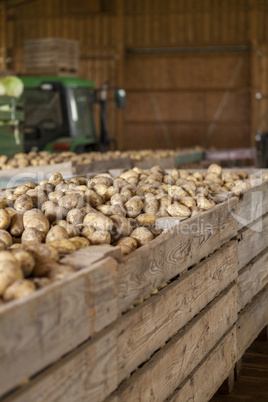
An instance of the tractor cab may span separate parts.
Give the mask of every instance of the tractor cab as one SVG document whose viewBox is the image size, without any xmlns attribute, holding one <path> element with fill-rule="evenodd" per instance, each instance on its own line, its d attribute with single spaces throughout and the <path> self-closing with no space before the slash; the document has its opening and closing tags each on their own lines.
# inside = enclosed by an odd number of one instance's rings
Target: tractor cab
<svg viewBox="0 0 268 402">
<path fill-rule="evenodd" d="M 51 152 L 70 151 L 78 153 L 101 149 L 101 144 L 95 129 L 93 107 L 95 102 L 101 103 L 101 124 L 102 130 L 101 141 L 107 145 L 109 142 L 106 126 L 105 101 L 103 105 L 103 96 L 100 101 L 97 96 L 98 92 L 95 88 L 94 82 L 85 79 L 61 77 L 20 77 L 24 85 L 24 90 L 22 97 L 24 104 L 25 121 L 24 122 L 24 152 L 46 150 Z M 122 91 L 116 91 L 116 97 L 120 96 L 122 99 Z"/>
</svg>

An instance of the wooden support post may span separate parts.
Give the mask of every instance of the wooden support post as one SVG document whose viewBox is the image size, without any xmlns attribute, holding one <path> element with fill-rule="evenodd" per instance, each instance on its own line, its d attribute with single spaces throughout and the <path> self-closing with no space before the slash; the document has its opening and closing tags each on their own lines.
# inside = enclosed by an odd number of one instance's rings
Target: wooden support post
<svg viewBox="0 0 268 402">
<path fill-rule="evenodd" d="M 219 389 L 217 393 L 226 395 L 231 393 L 234 387 L 235 377 L 235 367 L 234 367 L 229 374 L 229 375 L 223 383 Z"/>
<path fill-rule="evenodd" d="M 6 0 L 2 0 L 1 3 L 1 36 L 0 47 L 1 53 L 0 51 L 1 59 L 1 69 L 5 71 L 6 69 L 6 25 Z"/>
<path fill-rule="evenodd" d="M 117 0 L 117 23 L 116 21 L 117 27 L 117 53 L 118 57 L 117 64 L 117 84 L 119 88 L 124 88 L 124 67 L 125 59 L 124 36 L 124 0 Z M 118 138 L 117 144 L 117 148 L 123 150 L 125 145 L 124 140 L 124 109 L 117 109 L 116 114 L 117 112 L 117 140 Z"/>
<path fill-rule="evenodd" d="M 238 360 L 235 365 L 235 368 L 234 373 L 235 371 L 234 375 L 235 373 L 235 381 L 237 381 L 241 374 L 242 366 L 242 358 Z"/>
<path fill-rule="evenodd" d="M 258 48 L 258 38 L 257 11 L 256 4 L 254 4 L 254 0 L 250 0 L 249 23 L 249 32 L 251 45 L 250 70 L 250 87 L 251 91 L 250 96 L 250 108 L 251 106 L 250 115 L 250 146 L 255 147 L 255 137 L 257 132 L 258 126 L 260 123 L 259 119 L 260 105 L 257 103 L 262 101 L 256 99 L 256 94 L 260 89 L 260 77 L 258 72 L 260 60 L 258 60 L 258 56 L 257 52 Z"/>
</svg>

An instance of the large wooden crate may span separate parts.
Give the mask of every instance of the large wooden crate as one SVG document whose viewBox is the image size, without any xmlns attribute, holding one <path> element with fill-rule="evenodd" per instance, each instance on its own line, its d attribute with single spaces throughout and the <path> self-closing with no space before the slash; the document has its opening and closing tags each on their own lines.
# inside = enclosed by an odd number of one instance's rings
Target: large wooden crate
<svg viewBox="0 0 268 402">
<path fill-rule="evenodd" d="M 260 201 L 253 195 L 256 191 L 262 198 L 266 193 L 268 186 L 267 182 L 250 189 L 241 200 L 233 198 L 168 230 L 149 244 L 122 259 L 118 248 L 96 247 L 92 246 L 65 257 L 65 262 L 74 266 L 78 271 L 74 275 L 37 292 L 24 299 L 2 306 L 0 310 L 0 388 L 3 401 L 101 401 L 162 401 L 166 399 L 174 401 L 208 401 L 232 370 L 244 351 L 267 323 L 267 261 L 264 234 L 253 230 L 263 222 L 263 230 L 267 232 L 268 199 L 262 199 L 262 208 L 256 208 Z M 245 226 L 239 216 L 245 217 L 245 212 L 253 208 L 255 213 L 250 216 L 250 222 Z M 244 253 L 250 244 L 257 244 L 254 254 Z M 250 280 L 255 280 L 254 286 L 249 286 Z"/>
<path fill-rule="evenodd" d="M 24 42 L 24 73 L 29 74 L 40 75 L 44 74 L 51 75 L 71 75 L 75 76 L 78 72 L 79 68 L 79 45 L 78 41 L 60 38 L 47 38 L 41 39 L 28 40 Z"/>
</svg>

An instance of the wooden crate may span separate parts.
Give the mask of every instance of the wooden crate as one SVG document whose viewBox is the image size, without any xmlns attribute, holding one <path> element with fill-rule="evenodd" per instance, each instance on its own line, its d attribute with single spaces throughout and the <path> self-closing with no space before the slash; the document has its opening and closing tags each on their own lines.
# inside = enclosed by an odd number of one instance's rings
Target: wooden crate
<svg viewBox="0 0 268 402">
<path fill-rule="evenodd" d="M 59 401 L 75 401 L 79 400 L 106 401 L 140 400 L 145 401 L 181 400 L 208 401 L 232 370 L 251 341 L 267 323 L 267 275 L 264 268 L 267 261 L 267 252 L 264 241 L 260 242 L 261 235 L 252 230 L 260 220 L 267 231 L 267 206 L 265 201 L 252 218 L 251 224 L 241 228 L 244 221 L 239 222 L 238 214 L 244 217 L 249 208 L 248 203 L 255 207 L 256 201 L 252 196 L 257 190 L 265 194 L 268 186 L 267 182 L 250 189 L 241 200 L 231 199 L 166 231 L 156 239 L 123 259 L 118 248 L 91 247 L 80 250 L 64 258 L 64 262 L 73 266 L 79 271 L 74 275 L 15 302 L 0 307 L 0 399 L 6 402 L 37 400 L 42 401 L 52 400 Z M 255 253 L 245 255 L 244 251 L 251 244 L 259 244 Z M 249 286 L 250 280 L 255 280 L 256 284 Z"/>
<path fill-rule="evenodd" d="M 24 72 L 28 74 L 36 74 L 40 75 L 45 74 L 53 75 L 66 74 L 68 75 L 72 73 L 77 74 L 79 67 L 79 45 L 78 41 L 60 38 L 48 38 L 42 39 L 28 40 L 24 42 Z"/>
</svg>

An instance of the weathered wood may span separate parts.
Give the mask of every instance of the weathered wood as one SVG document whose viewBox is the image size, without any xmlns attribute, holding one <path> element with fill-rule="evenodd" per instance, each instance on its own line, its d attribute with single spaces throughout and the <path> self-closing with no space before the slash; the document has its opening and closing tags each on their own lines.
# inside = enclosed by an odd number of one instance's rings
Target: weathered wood
<svg viewBox="0 0 268 402">
<path fill-rule="evenodd" d="M 215 347 L 206 357 L 200 365 L 189 376 L 184 382 L 167 400 L 169 402 L 182 402 L 186 401 L 197 402 L 207 402 L 215 393 L 235 362 L 236 356 L 236 350 L 235 346 L 236 342 L 236 333 L 233 327 L 230 332 L 219 341 Z"/>
<path fill-rule="evenodd" d="M 235 377 L 235 368 L 233 367 L 230 372 L 228 376 L 224 381 L 220 387 L 217 393 L 225 395 L 229 395 L 232 391 L 234 389 Z"/>
<path fill-rule="evenodd" d="M 122 401 L 163 401 L 180 385 L 209 352 L 221 338 L 231 327 L 235 322 L 237 317 L 236 310 L 236 285 L 233 285 L 220 294 L 208 307 L 195 318 L 169 342 L 166 346 L 155 354 L 142 368 L 137 370 L 130 379 L 125 381 L 113 395 L 108 400 L 109 402 Z"/>
<path fill-rule="evenodd" d="M 241 230 L 238 235 L 238 269 L 242 268 L 251 261 L 254 257 L 258 255 L 267 247 L 268 243 L 268 213 L 251 224 L 247 227 Z"/>
<path fill-rule="evenodd" d="M 240 271 L 237 279 L 238 289 L 238 302 L 237 304 L 238 312 L 243 309 L 250 300 L 266 286 L 268 282 L 268 247 L 259 255 L 252 260 L 245 268 Z"/>
<path fill-rule="evenodd" d="M 249 225 L 268 212 L 268 182 L 265 181 L 262 183 L 254 186 L 247 190 L 243 195 L 239 202 L 236 219 L 238 220 L 238 229 L 242 228 Z"/>
<path fill-rule="evenodd" d="M 81 175 L 86 174 L 91 172 L 100 173 L 105 172 L 111 169 L 125 169 L 127 170 L 132 168 L 132 162 L 130 158 L 117 158 L 119 159 L 101 160 L 97 160 L 90 163 L 82 164 L 78 164 L 74 165 L 73 169 L 73 173 Z"/>
<path fill-rule="evenodd" d="M 237 360 L 239 360 L 243 355 L 245 351 L 251 344 L 268 322 L 268 308 L 267 304 L 268 296 L 268 284 L 260 293 L 258 293 L 255 297 L 250 304 L 247 305 L 239 314 L 236 326 L 237 330 Z"/>
<path fill-rule="evenodd" d="M 116 360 L 116 336 L 115 331 L 105 331 L 103 333 L 75 350 L 63 359 L 59 361 L 32 380 L 29 383 L 2 400 L 4 402 L 18 402 L 41 401 L 60 402 L 71 401 L 75 402 L 82 401 L 92 401 L 97 402 L 101 401 L 115 389 L 117 383 Z"/>
<path fill-rule="evenodd" d="M 30 166 L 23 168 L 0 170 L 0 178 L 3 178 L 9 181 L 9 187 L 13 187 L 17 185 L 17 182 L 23 179 L 27 179 L 30 181 L 40 181 L 46 178 L 54 172 L 60 172 L 64 176 L 72 176 L 72 162 L 65 162 L 63 163 L 54 164 L 42 166 Z"/>
<path fill-rule="evenodd" d="M 117 271 L 117 264 L 115 260 L 109 257 L 102 260 L 81 271 L 76 273 L 69 277 L 37 292 L 21 300 L 15 301 L 8 305 L 1 306 L 0 317 L 0 385 L 1 395 L 12 389 L 29 377 L 33 375 L 73 349 L 116 319 L 118 314 L 116 289 Z"/>
<path fill-rule="evenodd" d="M 135 302 L 149 293 L 161 285 L 168 280 L 174 277 L 202 258 L 206 256 L 225 243 L 237 234 L 237 221 L 235 217 L 237 208 L 237 199 L 235 198 L 218 205 L 213 208 L 174 227 L 161 235 L 150 244 L 147 244 L 125 259 L 124 263 L 119 265 L 118 269 L 119 297 L 119 307 L 121 312 L 124 311 Z"/>
<path fill-rule="evenodd" d="M 119 322 L 117 328 L 118 346 L 118 369 L 119 383 L 130 373 L 135 369 L 166 341 L 170 338 L 197 314 L 236 278 L 237 267 L 236 242 L 231 240 L 231 242 L 199 264 L 177 280 L 167 286 L 156 295 L 152 297 L 124 316 Z"/>
</svg>

